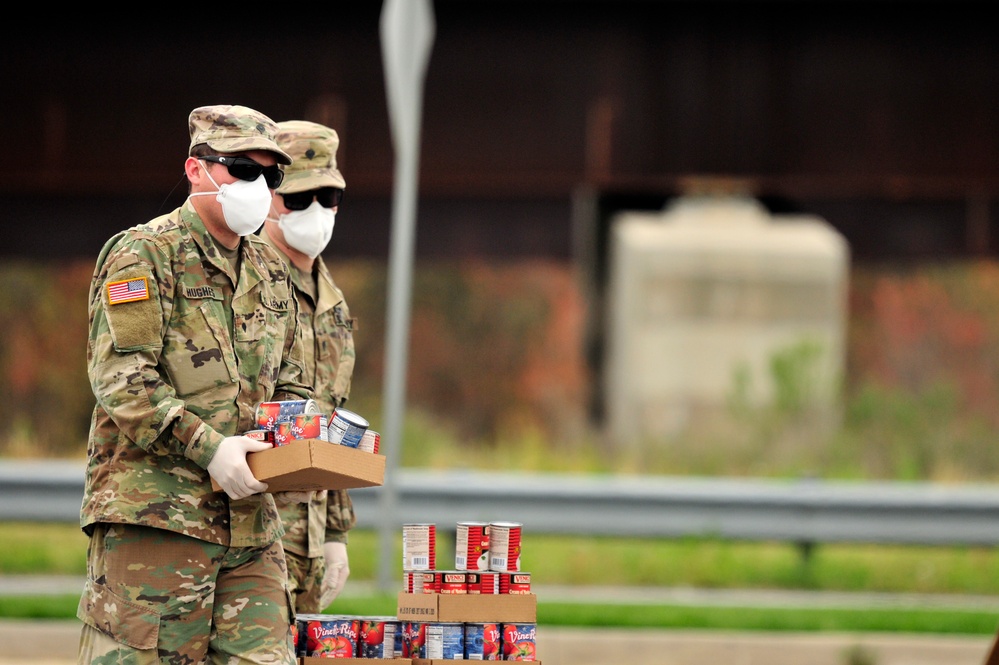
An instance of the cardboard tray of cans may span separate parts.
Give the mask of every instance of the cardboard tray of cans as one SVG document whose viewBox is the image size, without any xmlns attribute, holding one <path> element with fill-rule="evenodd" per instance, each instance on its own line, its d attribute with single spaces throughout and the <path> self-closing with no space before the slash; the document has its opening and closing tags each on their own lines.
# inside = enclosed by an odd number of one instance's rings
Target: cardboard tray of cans
<svg viewBox="0 0 999 665">
<path fill-rule="evenodd" d="M 413 665 L 415 661 L 411 658 L 317 658 L 313 656 L 301 656 L 298 660 L 298 665 L 329 665 L 334 662 L 337 665 L 372 665 L 372 663 L 393 663 L 396 665 Z M 435 662 L 446 663 L 454 663 L 454 660 L 443 660 Z M 428 663 L 431 661 L 423 661 Z"/>
<path fill-rule="evenodd" d="M 416 659 L 408 660 L 403 661 L 408 664 L 417 665 L 452 665 L 456 662 L 455 660 L 435 659 Z M 536 665 L 543 665 L 543 661 L 539 660 L 529 661 Z M 398 662 L 400 659 L 394 659 L 393 661 L 383 660 L 376 661 L 380 663 L 385 662 Z M 342 659 L 338 659 L 338 664 L 344 661 Z M 324 659 L 306 659 L 309 660 L 326 660 Z M 366 664 L 370 665 L 370 660 L 368 660 Z M 312 665 L 322 665 L 313 663 Z M 463 661 L 466 662 L 474 662 L 472 661 Z"/>
<path fill-rule="evenodd" d="M 537 611 L 537 594 L 433 594 L 411 593 L 403 591 L 399 593 L 397 605 L 397 619 L 404 621 L 433 622 L 511 622 L 536 623 Z"/>
<path fill-rule="evenodd" d="M 282 446 L 247 454 L 247 460 L 249 467 L 255 478 L 268 484 L 268 492 L 347 489 L 382 485 L 384 481 L 385 456 L 315 439 L 296 439 Z M 218 491 L 222 488 L 212 479 L 213 488 Z"/>
</svg>

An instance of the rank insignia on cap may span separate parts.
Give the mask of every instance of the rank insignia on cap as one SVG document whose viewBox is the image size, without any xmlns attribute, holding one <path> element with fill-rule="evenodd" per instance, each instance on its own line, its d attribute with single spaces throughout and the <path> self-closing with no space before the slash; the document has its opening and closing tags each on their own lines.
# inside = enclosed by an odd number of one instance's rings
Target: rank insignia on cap
<svg viewBox="0 0 999 665">
<path fill-rule="evenodd" d="M 149 299 L 149 292 L 146 277 L 138 277 L 125 280 L 120 280 L 108 283 L 107 286 L 109 306 L 124 303 Z"/>
</svg>

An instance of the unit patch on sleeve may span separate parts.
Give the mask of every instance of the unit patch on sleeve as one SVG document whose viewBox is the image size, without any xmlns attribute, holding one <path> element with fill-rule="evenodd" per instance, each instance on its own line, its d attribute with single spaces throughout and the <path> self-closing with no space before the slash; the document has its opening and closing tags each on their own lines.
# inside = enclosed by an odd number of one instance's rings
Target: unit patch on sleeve
<svg viewBox="0 0 999 665">
<path fill-rule="evenodd" d="M 148 300 L 150 297 L 147 280 L 146 276 L 142 276 L 123 280 L 114 281 L 107 283 L 108 305 L 114 305 L 143 300 Z"/>
</svg>

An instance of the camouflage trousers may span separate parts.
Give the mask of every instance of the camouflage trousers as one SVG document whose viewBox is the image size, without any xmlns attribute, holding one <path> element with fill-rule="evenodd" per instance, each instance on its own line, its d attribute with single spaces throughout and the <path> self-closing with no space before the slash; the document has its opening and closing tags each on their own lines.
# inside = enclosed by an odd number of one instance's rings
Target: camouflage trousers
<svg viewBox="0 0 999 665">
<path fill-rule="evenodd" d="M 289 584 L 295 613 L 321 613 L 325 608 L 320 607 L 320 599 L 326 564 L 323 556 L 309 558 L 286 550 L 285 554 L 289 577 Z"/>
<path fill-rule="evenodd" d="M 197 665 L 292 665 L 296 662 L 292 640 L 292 618 L 282 542 L 258 548 L 230 548 L 163 530 L 133 525 L 97 524 L 88 546 L 88 574 L 77 615 L 83 622 L 78 663 L 100 665 L 143 665 L 150 664 Z"/>
</svg>

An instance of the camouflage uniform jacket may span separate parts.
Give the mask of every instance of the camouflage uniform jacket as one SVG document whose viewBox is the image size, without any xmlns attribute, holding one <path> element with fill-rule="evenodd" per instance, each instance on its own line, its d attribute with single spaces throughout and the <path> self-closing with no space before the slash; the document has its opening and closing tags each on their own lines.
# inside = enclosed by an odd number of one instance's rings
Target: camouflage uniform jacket
<svg viewBox="0 0 999 665">
<path fill-rule="evenodd" d="M 224 438 L 255 428 L 255 405 L 262 400 L 307 398 L 312 388 L 302 383 L 303 367 L 297 332 L 297 311 L 286 266 L 271 248 L 252 235 L 240 242 L 238 276 L 218 249 L 189 201 L 175 211 L 112 237 L 101 251 L 90 288 L 88 370 L 96 402 L 91 424 L 81 525 L 86 532 L 97 522 L 136 524 L 165 529 L 221 545 L 239 547 L 268 545 L 284 533 L 273 496 L 266 493 L 231 502 L 224 492 L 214 492 L 206 468 Z M 122 283 L 147 285 L 149 297 L 130 300 L 111 290 Z"/>
<path fill-rule="evenodd" d="M 290 267 L 299 314 L 299 333 L 302 337 L 305 359 L 305 382 L 315 387 L 312 397 L 328 416 L 348 399 L 355 360 L 352 320 L 342 292 L 335 284 L 322 258 L 316 260 L 316 277 L 295 267 L 279 248 L 275 247 Z M 322 556 L 322 544 L 330 541 L 347 542 L 347 533 L 356 523 L 352 502 L 346 490 L 330 490 L 326 499 L 315 499 L 307 506 L 295 503 L 278 506 L 287 531 L 283 539 L 286 550 L 308 557 Z M 264 228 L 260 237 L 274 245 Z"/>
</svg>

